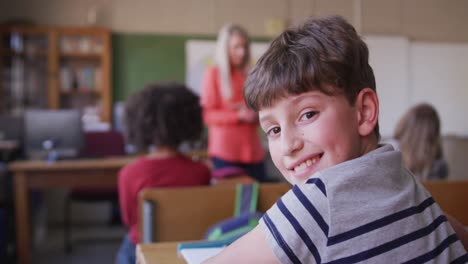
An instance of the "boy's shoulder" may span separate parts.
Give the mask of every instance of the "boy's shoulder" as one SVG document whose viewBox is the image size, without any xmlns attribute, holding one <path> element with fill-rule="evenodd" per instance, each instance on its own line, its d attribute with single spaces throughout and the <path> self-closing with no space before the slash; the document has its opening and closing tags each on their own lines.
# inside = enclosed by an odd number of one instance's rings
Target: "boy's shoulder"
<svg viewBox="0 0 468 264">
<path fill-rule="evenodd" d="M 400 211 L 423 202 L 428 196 L 424 189 L 418 184 L 409 172 L 401 166 L 401 154 L 388 145 L 378 148 L 361 157 L 339 164 L 316 174 L 304 184 L 296 186 L 296 193 L 291 194 L 292 200 L 296 200 L 297 193 L 302 193 L 305 199 L 311 201 L 328 221 L 328 226 L 334 226 L 332 233 L 340 233 L 353 228 L 358 218 L 363 222 L 371 222 L 387 215 L 391 212 Z"/>
<path fill-rule="evenodd" d="M 343 162 L 319 172 L 312 177 L 321 179 L 327 186 L 342 185 L 348 185 L 363 181 L 376 181 L 382 183 L 386 183 L 379 181 L 383 178 L 388 179 L 394 176 L 398 177 L 401 173 L 402 165 L 401 154 L 398 150 L 397 152 L 391 145 L 388 144 L 379 146 L 375 149 L 357 158 Z"/>
<path fill-rule="evenodd" d="M 439 243 L 454 232 L 446 222 L 442 211 L 422 185 L 414 178 L 410 172 L 401 166 L 401 154 L 390 146 L 384 146 L 357 159 L 346 162 L 316 174 L 304 184 L 297 185 L 282 197 L 275 206 L 268 210 L 261 223 L 268 242 L 279 259 L 285 261 L 293 255 L 299 256 L 313 245 L 317 249 L 316 253 L 301 257 L 302 262 L 326 262 L 340 259 L 343 263 L 352 262 L 351 259 L 366 260 L 367 252 L 381 252 L 376 255 L 375 262 L 398 263 L 405 259 L 411 259 L 431 250 L 431 245 Z M 447 255 L 450 260 L 459 253 L 459 243 L 451 246 Z M 416 235 L 420 230 L 427 230 L 428 234 L 422 237 Z M 405 249 L 410 243 L 414 250 Z M 378 248 L 387 243 L 388 248 Z M 409 240 L 409 233 L 415 233 Z"/>
</svg>

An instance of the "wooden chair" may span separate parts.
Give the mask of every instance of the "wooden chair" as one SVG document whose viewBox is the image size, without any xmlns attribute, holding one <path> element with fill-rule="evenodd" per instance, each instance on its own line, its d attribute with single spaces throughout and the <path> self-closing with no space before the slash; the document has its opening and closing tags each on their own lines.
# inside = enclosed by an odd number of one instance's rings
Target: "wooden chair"
<svg viewBox="0 0 468 264">
<path fill-rule="evenodd" d="M 431 194 L 434 199 L 440 206 L 443 211 L 455 218 L 465 226 L 468 226 L 468 180 L 439 180 L 435 181 L 426 181 L 422 183 L 425 187 Z"/>
<path fill-rule="evenodd" d="M 139 193 L 139 228 L 141 236 L 140 240 L 144 243 L 167 241 L 201 240 L 209 227 L 222 220 L 232 217 L 234 214 L 234 208 L 236 192 L 236 184 L 223 184 L 223 185 L 177 188 L 160 188 L 146 189 Z M 292 187 L 286 183 L 261 183 L 259 186 L 259 193 L 257 210 L 263 212 L 270 208 L 279 198 Z"/>
</svg>

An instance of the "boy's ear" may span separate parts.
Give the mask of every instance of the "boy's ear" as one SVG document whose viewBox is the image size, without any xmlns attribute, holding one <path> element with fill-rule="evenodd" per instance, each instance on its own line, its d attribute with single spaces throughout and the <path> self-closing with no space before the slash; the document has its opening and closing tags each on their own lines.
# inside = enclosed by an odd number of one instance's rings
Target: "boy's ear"
<svg viewBox="0 0 468 264">
<path fill-rule="evenodd" d="M 356 99 L 356 104 L 355 104 L 358 116 L 358 131 L 361 136 L 367 136 L 374 132 L 378 120 L 379 112 L 379 103 L 377 95 L 375 91 L 369 88 L 365 88 L 361 90 Z"/>
</svg>

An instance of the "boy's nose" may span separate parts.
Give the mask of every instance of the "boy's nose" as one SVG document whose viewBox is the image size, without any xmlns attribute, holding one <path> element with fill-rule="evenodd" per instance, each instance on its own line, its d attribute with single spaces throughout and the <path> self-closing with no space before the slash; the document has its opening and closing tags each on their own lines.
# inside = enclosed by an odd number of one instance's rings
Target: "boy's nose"
<svg viewBox="0 0 468 264">
<path fill-rule="evenodd" d="M 282 146 L 283 154 L 285 155 L 289 155 L 293 154 L 297 151 L 303 148 L 303 141 L 298 137 L 292 134 L 283 134 L 284 136 L 282 142 Z"/>
</svg>

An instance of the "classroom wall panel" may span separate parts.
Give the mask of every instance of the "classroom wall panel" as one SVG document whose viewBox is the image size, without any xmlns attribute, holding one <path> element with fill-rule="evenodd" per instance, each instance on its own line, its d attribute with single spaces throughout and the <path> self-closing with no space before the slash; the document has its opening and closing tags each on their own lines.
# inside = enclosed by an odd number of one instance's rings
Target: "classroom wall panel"
<svg viewBox="0 0 468 264">
<path fill-rule="evenodd" d="M 442 124 L 442 134 L 468 136 L 468 123 L 463 120 L 468 112 L 468 43 L 418 42 L 410 41 L 407 37 L 387 36 L 379 36 L 371 35 L 364 38 L 369 47 L 370 53 L 370 62 L 376 76 L 377 90 L 380 102 L 380 130 L 383 137 L 387 138 L 392 136 L 395 127 L 400 117 L 414 104 L 425 102 L 433 104 L 439 112 Z"/>
<path fill-rule="evenodd" d="M 298 24 L 305 20 L 307 18 L 313 15 L 316 10 L 315 2 L 311 0 L 297 0 L 293 1 L 289 1 L 290 6 L 289 9 L 289 17 L 287 18 L 287 22 L 288 22 L 292 25 Z"/>
<path fill-rule="evenodd" d="M 288 16 L 288 10 L 287 1 L 281 0 L 258 0 L 254 1 L 248 0 L 238 0 L 234 1 L 230 0 L 220 0 L 215 3 L 215 25 L 217 29 L 221 28 L 226 23 L 239 23 L 248 29 L 250 34 L 254 36 L 265 36 L 269 35 L 266 31 L 266 27 L 269 20 L 279 18 L 283 20 Z"/>
<path fill-rule="evenodd" d="M 108 7 L 111 9 L 112 17 L 109 24 L 118 31 L 127 32 L 140 32 L 144 33 L 153 32 L 175 34 L 206 34 L 214 32 L 218 29 L 215 23 L 215 4 L 216 0 L 201 0 L 197 1 L 187 0 L 134 0 L 130 1 L 126 0 L 114 0 Z"/>
<path fill-rule="evenodd" d="M 367 1 L 363 1 L 362 6 L 363 6 L 362 13 L 362 27 L 363 32 L 370 34 L 384 34 L 388 35 L 399 34 L 403 26 L 402 15 L 402 0 L 394 0 L 390 1 L 386 0 L 369 0 Z"/>
<path fill-rule="evenodd" d="M 376 80 L 376 87 L 380 105 L 379 121 L 381 137 L 385 138 L 392 137 L 395 126 L 410 104 L 408 80 L 409 76 L 408 65 L 409 47 L 410 43 L 407 38 L 400 36 L 373 36 L 366 36 L 365 39 L 369 49 L 369 62 L 373 69 Z"/>
<path fill-rule="evenodd" d="M 353 23 L 361 21 L 362 34 L 394 34 L 406 36 L 413 40 L 442 41 L 468 41 L 468 31 L 463 29 L 468 22 L 468 18 L 465 14 L 468 9 L 468 0 L 413 0 L 409 1 L 401 0 L 388 1 L 384 0 L 264 0 L 200 0 L 196 1 L 186 0 L 83 0 L 79 1 L 67 0 L 17 0 L 13 1 L 2 1 L 5 8 L 0 8 L 0 19 L 25 18 L 40 24 L 73 25 L 86 25 L 88 14 L 93 7 L 97 7 L 97 24 L 108 27 L 115 31 L 135 33 L 182 34 L 192 35 L 203 34 L 215 35 L 220 26 L 227 21 L 240 23 L 247 27 L 255 36 L 261 37 L 270 36 L 265 27 L 271 20 L 279 20 L 292 23 L 296 23 L 311 15 L 319 15 L 340 14 Z M 361 5 L 361 12 L 355 11 Z"/>
<path fill-rule="evenodd" d="M 468 44 L 421 42 L 414 42 L 411 46 L 410 57 L 411 87 L 410 94 L 411 103 L 426 102 L 432 103 L 437 109 L 441 118 L 443 134 L 452 134 L 468 136 L 468 122 L 466 122 L 466 116 L 468 113 Z"/>
<path fill-rule="evenodd" d="M 400 34 L 409 36 L 412 40 L 437 41 L 445 41 L 449 42 L 460 41 L 468 41 L 468 30 L 465 29 L 468 22 L 468 16 L 466 15 L 468 10 L 468 0 L 452 0 L 448 1 L 440 0 L 412 0 L 410 1 L 403 1 L 403 5 L 401 10 L 402 14 L 402 26 L 400 30 Z"/>
<path fill-rule="evenodd" d="M 314 0 L 315 9 L 313 15 L 319 16 L 332 15 L 338 14 L 342 16 L 352 23 L 355 19 L 354 10 L 354 6 L 356 1 L 340 0 Z"/>
<path fill-rule="evenodd" d="M 66 0 L 37 0 L 33 1 L 27 0 L 17 0 L 13 1 L 5 1 L 8 9 L 8 12 L 2 18 L 8 20 L 27 20 L 39 24 L 55 25 L 74 26 L 86 25 L 90 8 L 94 6 L 98 6 L 102 7 L 99 12 L 97 19 L 98 23 L 103 26 L 112 26 L 108 24 L 108 9 L 107 3 L 111 0 L 82 0 L 78 1 Z"/>
</svg>

